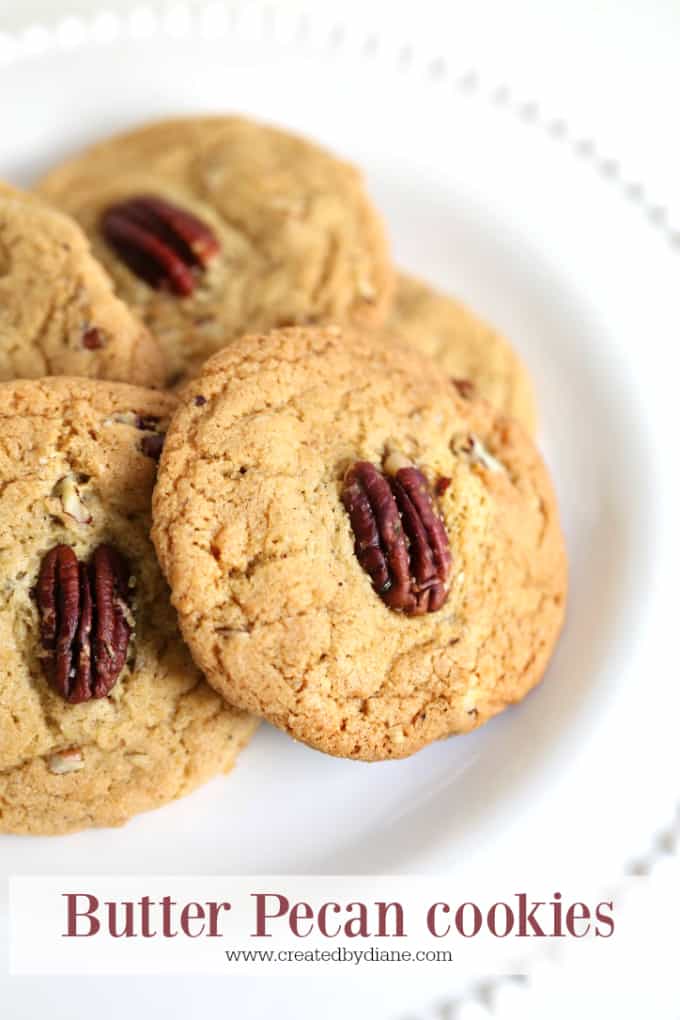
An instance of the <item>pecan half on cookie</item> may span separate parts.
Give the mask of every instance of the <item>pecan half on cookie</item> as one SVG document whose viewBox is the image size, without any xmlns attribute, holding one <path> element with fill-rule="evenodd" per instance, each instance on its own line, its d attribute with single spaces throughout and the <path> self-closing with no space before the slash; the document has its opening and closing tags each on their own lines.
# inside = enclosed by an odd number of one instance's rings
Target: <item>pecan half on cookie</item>
<svg viewBox="0 0 680 1020">
<path fill-rule="evenodd" d="M 342 499 L 349 516 L 355 538 L 355 551 L 360 564 L 370 577 L 374 588 L 389 608 L 410 615 L 420 615 L 440 609 L 447 597 L 451 560 L 448 535 L 442 521 L 436 512 L 427 479 L 418 468 L 393 455 L 386 461 L 386 468 L 393 468 L 394 474 L 384 474 L 370 462 L 356 462 L 345 475 Z"/>
<path fill-rule="evenodd" d="M 75 704 L 107 696 L 115 685 L 125 664 L 131 632 L 130 614 L 129 569 L 122 555 L 111 546 L 103 544 L 96 548 L 89 564 L 79 562 L 72 548 L 62 544 L 49 551 L 43 560 L 35 593 L 40 615 L 41 640 L 44 651 L 42 665 L 48 682 L 68 703 Z"/>
<path fill-rule="evenodd" d="M 143 195 L 131 197 L 106 209 L 101 218 L 101 230 L 107 242 L 131 270 L 154 288 L 167 288 L 180 297 L 190 296 L 195 288 L 197 274 L 205 270 L 208 263 L 219 251 L 220 245 L 213 231 L 195 215 L 157 196 Z"/>
</svg>

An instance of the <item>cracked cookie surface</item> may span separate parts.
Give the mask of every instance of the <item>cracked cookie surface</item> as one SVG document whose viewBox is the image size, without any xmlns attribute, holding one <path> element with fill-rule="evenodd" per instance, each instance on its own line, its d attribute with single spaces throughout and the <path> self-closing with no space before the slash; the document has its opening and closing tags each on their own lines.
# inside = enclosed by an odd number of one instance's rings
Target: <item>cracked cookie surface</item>
<svg viewBox="0 0 680 1020">
<path fill-rule="evenodd" d="M 396 343 L 375 346 L 362 333 L 333 327 L 283 330 L 242 338 L 208 361 L 199 377 L 188 385 L 167 434 L 154 496 L 152 534 L 186 641 L 209 682 L 231 702 L 264 717 L 294 737 L 330 754 L 372 760 L 406 756 L 437 738 L 469 731 L 523 696 L 541 679 L 561 627 L 566 593 L 566 558 L 554 494 L 545 466 L 522 427 L 478 399 L 466 399 L 435 364 Z M 348 467 L 362 461 L 385 470 L 406 458 L 425 474 L 448 535 L 452 562 L 446 601 L 434 612 L 411 617 L 387 607 L 358 561 L 352 524 L 341 497 Z"/>
<path fill-rule="evenodd" d="M 200 783 L 230 768 L 254 728 L 254 720 L 225 704 L 203 680 L 180 637 L 174 611 L 149 538 L 151 492 L 158 463 L 144 451 L 146 437 L 161 434 L 176 403 L 171 395 L 121 384 L 75 379 L 51 379 L 0 383 L 0 832 L 56 834 L 86 827 L 121 824 L 131 816 L 185 794 Z M 108 697 L 70 705 L 46 681 L 35 587 L 45 555 L 58 544 L 70 546 L 79 560 L 87 561 L 102 542 L 114 547 L 126 560 L 131 576 L 129 621 L 132 631 L 123 669 Z"/>
<path fill-rule="evenodd" d="M 508 341 L 497 331 L 461 302 L 436 290 L 417 278 L 402 273 L 397 276 L 395 299 L 382 336 L 389 342 L 396 338 L 433 359 L 448 376 L 472 382 L 479 396 L 491 403 L 498 410 L 517 419 L 532 436 L 536 431 L 536 405 L 533 384 L 527 369 Z"/>
<path fill-rule="evenodd" d="M 76 223 L 32 196 L 0 183 L 0 381 L 56 375 L 70 375 L 134 383 L 145 386 L 163 386 L 166 376 L 165 363 L 159 346 L 143 325 L 113 292 L 113 284 L 91 253 L 89 242 Z"/>
<path fill-rule="evenodd" d="M 197 117 L 153 123 L 101 142 L 53 170 L 38 186 L 43 195 L 75 217 L 87 231 L 95 252 L 115 280 L 117 291 L 158 336 L 176 379 L 195 373 L 202 362 L 239 334 L 280 326 L 328 320 L 378 325 L 385 318 L 391 296 L 393 276 L 382 224 L 367 198 L 359 171 L 308 141 L 293 134 L 238 117 Z M 102 217 L 108 209 L 134 197 L 152 195 L 195 217 L 213 234 L 219 248 L 197 278 L 192 294 L 180 298 L 168 288 L 156 290 L 127 267 L 102 236 Z"/>
</svg>

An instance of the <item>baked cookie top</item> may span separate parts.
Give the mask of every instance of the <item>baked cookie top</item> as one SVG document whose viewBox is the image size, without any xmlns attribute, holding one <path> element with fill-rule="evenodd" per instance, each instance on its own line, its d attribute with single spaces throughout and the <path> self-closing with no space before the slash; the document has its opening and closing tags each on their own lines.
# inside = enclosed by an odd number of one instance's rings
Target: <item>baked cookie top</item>
<svg viewBox="0 0 680 1020">
<path fill-rule="evenodd" d="M 0 381 L 56 375 L 69 375 L 137 383 L 146 386 L 163 386 L 167 372 L 159 346 L 142 324 L 114 294 L 111 281 L 91 253 L 87 237 L 73 221 L 31 196 L 0 183 Z"/>
<path fill-rule="evenodd" d="M 524 695 L 541 677 L 563 622 L 567 564 L 554 493 L 545 466 L 523 429 L 479 399 L 468 399 L 433 362 L 398 344 L 375 345 L 362 333 L 331 327 L 286 330 L 242 338 L 208 361 L 199 377 L 188 385 L 168 431 L 153 500 L 153 538 L 186 641 L 209 682 L 232 703 L 259 714 L 302 741 L 331 754 L 371 760 L 405 756 L 437 738 L 470 730 Z"/>
<path fill-rule="evenodd" d="M 386 316 L 394 281 L 382 224 L 367 197 L 359 171 L 303 138 L 243 118 L 208 116 L 151 123 L 98 144 L 51 171 L 38 187 L 42 194 L 74 216 L 86 230 L 97 255 L 114 278 L 118 292 L 158 336 L 176 379 L 195 372 L 205 359 L 239 334 L 285 325 L 332 320 L 379 324 Z"/>
<path fill-rule="evenodd" d="M 398 275 L 395 298 L 383 335 L 389 341 L 396 338 L 432 358 L 443 371 L 453 378 L 471 382 L 477 393 L 500 411 L 517 419 L 532 436 L 536 430 L 536 404 L 532 381 L 525 366 L 508 341 L 496 330 L 459 301 L 432 288 L 423 281 L 402 273 Z"/>
<path fill-rule="evenodd" d="M 0 831 L 51 834 L 92 826 L 120 824 L 130 816 L 184 794 L 205 779 L 228 768 L 253 728 L 253 720 L 230 708 L 206 685 L 184 646 L 149 536 L 151 495 L 162 434 L 176 401 L 170 395 L 126 385 L 78 379 L 53 378 L 0 384 Z"/>
</svg>

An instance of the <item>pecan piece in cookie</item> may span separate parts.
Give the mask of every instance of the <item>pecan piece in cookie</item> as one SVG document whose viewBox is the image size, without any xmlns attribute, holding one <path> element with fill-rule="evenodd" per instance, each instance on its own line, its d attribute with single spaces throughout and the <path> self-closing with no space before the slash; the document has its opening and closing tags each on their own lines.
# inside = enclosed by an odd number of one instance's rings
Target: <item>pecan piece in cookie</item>
<svg viewBox="0 0 680 1020">
<path fill-rule="evenodd" d="M 141 441 L 140 448 L 145 455 L 155 460 L 159 460 L 161 455 L 165 439 L 165 433 L 152 433 L 143 437 Z"/>
<path fill-rule="evenodd" d="M 452 377 L 451 381 L 461 397 L 465 399 L 472 399 L 476 394 L 476 388 L 473 382 L 467 379 Z"/>
<path fill-rule="evenodd" d="M 446 601 L 451 563 L 448 534 L 434 507 L 427 480 L 419 469 L 405 462 L 395 465 L 394 476 L 387 476 L 369 462 L 358 462 L 350 468 L 345 477 L 342 499 L 350 518 L 355 538 L 355 551 L 360 564 L 371 578 L 375 590 L 389 608 L 410 615 L 420 615 L 438 610 Z"/>
<path fill-rule="evenodd" d="M 101 331 L 96 327 L 89 327 L 84 330 L 82 337 L 82 343 L 84 348 L 91 351 L 97 350 L 103 348 L 106 344 Z"/>
<path fill-rule="evenodd" d="M 62 544 L 49 551 L 43 559 L 36 589 L 36 595 L 40 616 L 41 641 L 45 654 L 42 659 L 43 669 L 50 685 L 69 703 L 76 704 L 108 695 L 116 683 L 125 663 L 131 632 L 129 597 L 129 570 L 123 557 L 111 546 L 103 544 L 96 548 L 89 564 L 79 562 L 72 548 Z"/>
<path fill-rule="evenodd" d="M 131 197 L 104 210 L 100 224 L 103 235 L 108 243 L 131 270 L 155 289 L 167 288 L 182 298 L 188 296 L 195 290 L 197 274 L 206 269 L 209 260 L 219 252 L 220 245 L 213 231 L 193 214 L 157 196 L 144 195 Z"/>
</svg>

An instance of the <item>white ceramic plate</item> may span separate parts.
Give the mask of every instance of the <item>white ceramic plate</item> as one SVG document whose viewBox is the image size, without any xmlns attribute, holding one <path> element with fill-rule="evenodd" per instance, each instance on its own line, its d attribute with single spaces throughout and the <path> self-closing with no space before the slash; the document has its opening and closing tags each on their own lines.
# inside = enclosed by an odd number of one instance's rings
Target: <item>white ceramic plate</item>
<svg viewBox="0 0 680 1020">
<path fill-rule="evenodd" d="M 243 873 L 448 871 L 462 880 L 502 862 L 525 869 L 533 861 L 584 862 L 601 881 L 617 879 L 630 855 L 646 848 L 672 813 L 677 793 L 677 671 L 672 655 L 676 611 L 677 523 L 676 383 L 669 361 L 680 336 L 679 247 L 662 223 L 650 220 L 638 189 L 626 186 L 625 171 L 579 140 L 574 128 L 517 101 L 511 91 L 437 61 L 438 43 L 420 50 L 385 30 L 378 39 L 358 27 L 315 23 L 313 6 L 303 21 L 247 5 L 235 20 L 214 3 L 196 15 L 183 9 L 162 19 L 149 12 L 66 23 L 58 32 L 38 32 L 0 49 L 0 176 L 24 184 L 76 146 L 150 117 L 198 110 L 243 111 L 306 132 L 365 167 L 373 196 L 387 216 L 398 262 L 464 298 L 512 338 L 535 375 L 540 401 L 541 443 L 556 479 L 571 560 L 571 589 L 567 627 L 544 684 L 522 704 L 473 735 L 440 743 L 407 761 L 369 766 L 325 758 L 263 725 L 232 776 L 214 781 L 192 797 L 134 820 L 122 830 L 87 832 L 59 840 L 0 838 L 0 874 L 65 872 Z M 72 998 L 62 1016 L 76 1016 Z"/>
</svg>

